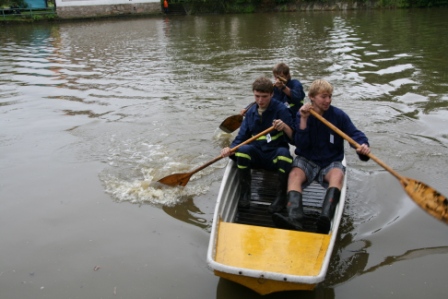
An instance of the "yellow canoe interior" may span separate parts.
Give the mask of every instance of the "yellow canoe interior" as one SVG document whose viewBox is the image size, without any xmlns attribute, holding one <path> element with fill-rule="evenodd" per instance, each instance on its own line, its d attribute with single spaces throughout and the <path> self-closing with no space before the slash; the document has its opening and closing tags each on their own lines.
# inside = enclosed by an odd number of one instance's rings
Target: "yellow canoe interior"
<svg viewBox="0 0 448 299">
<path fill-rule="evenodd" d="M 312 290 L 316 285 L 295 283 L 283 280 L 270 280 L 245 276 L 244 270 L 255 270 L 301 276 L 315 276 L 320 273 L 332 234 L 328 235 L 313 233 L 287 230 L 220 221 L 215 260 L 219 263 L 241 269 L 239 275 L 214 270 L 215 274 L 251 288 L 261 294 L 266 294 L 278 291 L 291 290 Z"/>
</svg>

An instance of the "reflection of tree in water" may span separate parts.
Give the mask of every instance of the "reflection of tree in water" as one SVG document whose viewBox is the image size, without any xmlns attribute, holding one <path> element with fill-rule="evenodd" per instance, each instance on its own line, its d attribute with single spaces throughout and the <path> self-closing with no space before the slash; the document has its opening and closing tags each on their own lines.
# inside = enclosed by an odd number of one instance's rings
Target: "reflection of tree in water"
<svg viewBox="0 0 448 299">
<path fill-rule="evenodd" d="M 206 219 L 199 216 L 204 214 L 195 204 L 192 197 L 187 197 L 186 200 L 183 200 L 178 204 L 174 206 L 163 206 L 163 210 L 168 214 L 173 217 L 177 219 L 187 223 L 192 224 L 208 231 L 210 230 L 210 224 L 208 224 Z"/>
<path fill-rule="evenodd" d="M 440 254 L 444 254 L 448 253 L 448 246 L 423 248 L 409 250 L 402 254 L 397 256 L 391 256 L 385 257 L 384 261 L 378 264 L 366 269 L 369 259 L 369 249 L 372 244 L 370 240 L 353 240 L 356 235 L 354 220 L 352 213 L 356 214 L 356 211 L 349 212 L 350 204 L 346 205 L 335 248 L 331 258 L 329 268 L 325 280 L 319 286 L 325 288 L 333 288 L 350 280 L 362 275 L 373 272 L 384 266 L 389 266 L 396 262 L 401 261 L 409 260 L 422 257 L 427 255 Z"/>
<path fill-rule="evenodd" d="M 365 240 L 353 241 L 352 234 L 348 233 L 343 237 L 339 236 L 341 239 L 337 241 L 338 245 L 332 256 L 327 276 L 322 285 L 326 287 L 334 287 L 335 285 L 343 283 L 363 273 L 368 261 L 369 255 L 366 249 L 370 247 L 371 243 Z"/>
<path fill-rule="evenodd" d="M 371 267 L 363 271 L 362 270 L 362 274 L 372 272 L 381 267 L 390 265 L 396 262 L 400 261 L 409 260 L 422 257 L 429 255 L 440 254 L 448 254 L 448 246 L 440 246 L 438 247 L 431 247 L 415 249 L 406 251 L 404 254 L 396 256 L 391 256 L 387 257 L 384 261 L 377 265 Z"/>
<path fill-rule="evenodd" d="M 420 248 L 409 250 L 400 255 L 387 257 L 380 263 L 369 268 L 365 269 L 370 254 L 365 250 L 371 246 L 371 242 L 363 240 L 352 242 L 352 234 L 348 234 L 340 241 L 340 245 L 338 252 L 334 254 L 332 260 L 327 278 L 322 285 L 326 287 L 334 287 L 339 284 L 344 283 L 356 277 L 364 274 L 373 272 L 384 266 L 390 266 L 396 262 L 410 260 L 423 257 L 428 255 L 441 254 L 448 254 L 448 246 L 430 247 Z"/>
</svg>

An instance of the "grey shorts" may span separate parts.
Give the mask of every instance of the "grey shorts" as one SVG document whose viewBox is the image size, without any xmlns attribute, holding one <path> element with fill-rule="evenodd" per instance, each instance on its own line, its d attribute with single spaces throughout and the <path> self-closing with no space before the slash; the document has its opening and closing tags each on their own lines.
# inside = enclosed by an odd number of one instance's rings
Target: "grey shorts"
<svg viewBox="0 0 448 299">
<path fill-rule="evenodd" d="M 324 180 L 326 175 L 330 170 L 334 168 L 338 168 L 342 170 L 345 175 L 346 167 L 339 161 L 335 161 L 330 164 L 324 168 L 322 168 L 311 161 L 304 158 L 300 156 L 295 156 L 292 166 L 293 168 L 296 167 L 302 169 L 305 173 L 307 181 L 302 184 L 302 188 L 304 188 L 311 184 L 315 180 L 324 187 L 327 188 L 329 183 Z"/>
</svg>

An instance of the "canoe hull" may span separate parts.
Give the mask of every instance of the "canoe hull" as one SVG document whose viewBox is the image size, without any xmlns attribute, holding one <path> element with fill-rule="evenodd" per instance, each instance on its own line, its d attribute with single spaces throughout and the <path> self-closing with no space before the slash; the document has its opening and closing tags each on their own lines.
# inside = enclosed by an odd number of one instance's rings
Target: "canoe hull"
<svg viewBox="0 0 448 299">
<path fill-rule="evenodd" d="M 310 291 L 314 289 L 316 285 L 314 284 L 307 284 L 293 283 L 273 280 L 269 280 L 262 278 L 257 278 L 249 277 L 241 275 L 235 275 L 215 270 L 214 273 L 215 275 L 233 282 L 237 283 L 255 291 L 261 295 L 265 295 L 277 292 L 284 291 Z"/>
<path fill-rule="evenodd" d="M 207 261 L 209 266 L 214 272 L 218 276 L 245 286 L 263 295 L 275 292 L 293 290 L 313 290 L 318 283 L 324 280 L 332 253 L 344 205 L 346 187 L 346 177 L 341 194 L 341 198 L 336 210 L 330 234 L 319 234 L 315 232 L 315 220 L 311 219 L 312 224 L 307 231 L 298 231 L 279 229 L 265 219 L 271 217 L 266 211 L 269 203 L 263 202 L 262 198 L 268 198 L 267 192 L 261 190 L 254 186 L 251 207 L 252 214 L 248 215 L 238 211 L 237 206 L 239 190 L 239 184 L 235 166 L 233 161 L 229 161 L 218 196 L 207 255 Z M 325 190 L 316 184 L 303 192 L 306 215 L 319 214 Z M 266 184 L 264 176 L 261 180 L 261 186 Z M 256 215 L 259 208 L 265 211 L 258 213 L 263 216 Z M 315 202 L 315 198 L 319 198 L 320 202 Z M 272 182 L 272 177 L 266 179 Z M 252 218 L 256 219 L 251 223 Z"/>
</svg>

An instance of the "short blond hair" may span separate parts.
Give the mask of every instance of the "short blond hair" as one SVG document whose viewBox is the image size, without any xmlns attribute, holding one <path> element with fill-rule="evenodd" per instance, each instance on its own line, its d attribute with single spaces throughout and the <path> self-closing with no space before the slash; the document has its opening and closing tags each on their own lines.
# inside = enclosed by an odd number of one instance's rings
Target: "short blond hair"
<svg viewBox="0 0 448 299">
<path fill-rule="evenodd" d="M 309 89 L 308 94 L 309 97 L 313 97 L 317 95 L 317 94 L 326 93 L 332 94 L 333 92 L 333 86 L 327 81 L 323 79 L 318 79 L 314 81 L 313 81 Z"/>
</svg>

